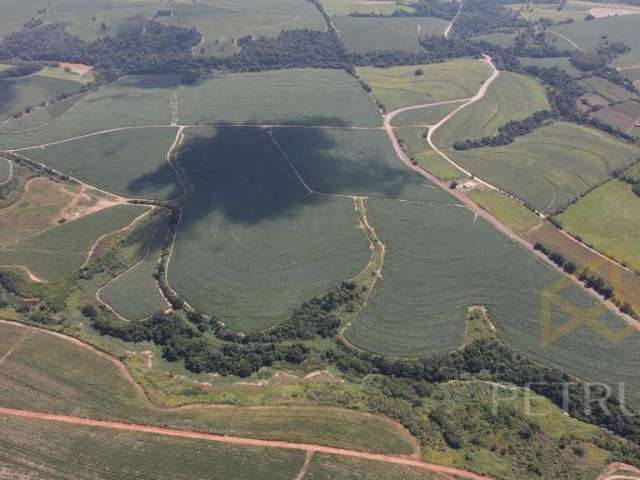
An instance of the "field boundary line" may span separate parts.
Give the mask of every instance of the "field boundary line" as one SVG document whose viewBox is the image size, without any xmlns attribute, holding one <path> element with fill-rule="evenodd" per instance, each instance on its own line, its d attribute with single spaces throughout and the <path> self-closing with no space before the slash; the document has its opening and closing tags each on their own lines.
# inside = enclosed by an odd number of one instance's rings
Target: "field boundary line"
<svg viewBox="0 0 640 480">
<path fill-rule="evenodd" d="M 79 426 L 99 428 L 138 433 L 144 433 L 174 437 L 208 441 L 244 447 L 278 448 L 283 449 L 326 454 L 372 461 L 376 461 L 427 470 L 436 473 L 452 475 L 460 478 L 472 480 L 494 480 L 488 477 L 451 467 L 423 462 L 399 456 L 363 452 L 359 451 L 313 444 L 249 438 L 214 434 L 197 431 L 179 430 L 142 424 L 100 420 L 41 412 L 0 407 L 0 415 L 12 416 L 25 419 L 55 422 Z"/>
<path fill-rule="evenodd" d="M 10 347 L 8 351 L 0 357 L 0 366 L 3 365 L 6 360 L 33 334 L 33 332 L 27 332 L 20 337 L 12 347 Z"/>
<path fill-rule="evenodd" d="M 309 467 L 312 460 L 314 454 L 314 450 L 307 450 L 305 458 L 305 460 L 300 471 L 296 477 L 295 476 L 295 480 L 303 480 Z"/>
</svg>

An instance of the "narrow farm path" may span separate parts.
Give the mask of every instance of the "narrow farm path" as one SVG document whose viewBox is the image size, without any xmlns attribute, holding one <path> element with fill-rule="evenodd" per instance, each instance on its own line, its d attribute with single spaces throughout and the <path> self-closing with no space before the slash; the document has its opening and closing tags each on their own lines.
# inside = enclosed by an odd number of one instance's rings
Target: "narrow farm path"
<svg viewBox="0 0 640 480">
<path fill-rule="evenodd" d="M 551 30 L 547 30 L 551 33 L 563 39 L 569 43 L 577 50 L 581 52 L 585 51 L 571 39 L 568 37 L 558 32 Z"/>
<path fill-rule="evenodd" d="M 322 445 L 247 438 L 213 434 L 195 431 L 177 430 L 141 424 L 107 421 L 41 412 L 0 407 L 0 415 L 16 417 L 37 421 L 48 421 L 80 426 L 99 428 L 121 431 L 151 434 L 208 441 L 239 446 L 245 446 L 282 449 L 302 451 L 309 453 L 320 453 L 359 459 L 382 462 L 421 469 L 445 475 L 451 475 L 459 479 L 480 480 L 492 480 L 491 478 L 463 470 L 392 455 L 370 453 L 340 448 L 323 446 Z"/>
<path fill-rule="evenodd" d="M 552 262 L 544 255 L 533 248 L 533 245 L 512 231 L 497 218 L 474 202 L 460 189 L 451 189 L 448 183 L 442 181 L 423 167 L 412 163 L 409 157 L 400 144 L 391 123 L 394 117 L 400 113 L 407 110 L 430 107 L 437 104 L 426 104 L 402 108 L 391 112 L 384 116 L 384 128 L 398 157 L 407 167 L 448 192 L 473 213 L 477 216 L 482 218 L 509 239 L 518 244 L 557 272 L 577 285 L 592 298 L 601 303 L 612 312 L 624 320 L 627 324 L 640 331 L 640 322 L 629 315 L 622 313 L 612 301 L 603 299 L 597 292 L 588 288 L 573 276 L 567 273 Z M 471 176 L 471 174 L 457 164 L 434 145 L 432 138 L 433 132 L 443 125 L 458 112 L 467 106 L 483 98 L 492 82 L 498 77 L 499 73 L 489 56 L 485 55 L 484 61 L 492 68 L 492 76 L 483 83 L 476 95 L 461 105 L 435 125 L 429 131 L 427 139 L 430 146 L 439 155 L 461 171 Z M 501 191 L 496 187 L 474 176 L 477 181 L 494 190 Z M 578 240 L 573 239 L 578 245 L 583 246 Z"/>
<path fill-rule="evenodd" d="M 451 31 L 462 10 L 464 4 L 464 0 L 458 0 L 459 2 L 459 7 L 457 12 L 454 17 L 451 21 L 446 28 L 444 32 L 444 38 L 448 40 L 450 32 Z"/>
</svg>

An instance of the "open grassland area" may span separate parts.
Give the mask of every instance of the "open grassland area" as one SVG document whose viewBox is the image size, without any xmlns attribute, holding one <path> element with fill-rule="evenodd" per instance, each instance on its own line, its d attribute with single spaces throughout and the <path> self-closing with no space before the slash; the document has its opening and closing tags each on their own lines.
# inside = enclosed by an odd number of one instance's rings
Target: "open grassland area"
<svg viewBox="0 0 640 480">
<path fill-rule="evenodd" d="M 19 30 L 24 23 L 36 15 L 39 9 L 45 8 L 51 3 L 47 0 L 32 0 L 28 1 L 22 0 L 4 0 L 2 6 L 2 16 L 0 16 L 0 38 L 6 34 Z"/>
<path fill-rule="evenodd" d="M 418 42 L 419 35 L 425 36 L 432 35 L 438 36 L 443 34 L 449 22 L 441 19 L 430 17 L 357 17 L 344 16 L 335 18 L 333 22 L 339 33 L 340 37 L 349 52 L 354 53 L 364 53 L 373 51 L 396 50 L 419 53 L 422 49 Z"/>
<path fill-rule="evenodd" d="M 0 79 L 0 121 L 6 120 L 16 113 L 22 112 L 28 108 L 34 108 L 43 102 L 47 102 L 62 94 L 70 94 L 82 87 L 80 83 L 72 81 L 53 78 L 35 74 L 30 76 L 6 78 Z"/>
<path fill-rule="evenodd" d="M 487 147 L 462 151 L 451 150 L 449 154 L 454 160 L 475 175 L 520 198 L 538 210 L 547 213 L 552 213 L 562 208 L 578 196 L 605 180 L 614 170 L 626 167 L 638 158 L 640 151 L 634 146 L 623 143 L 600 131 L 563 122 L 539 128 L 533 133 L 518 138 L 510 145 L 499 147 Z"/>
<path fill-rule="evenodd" d="M 5 125 L 0 124 L 0 149 L 10 149 L 36 146 L 112 129 L 136 126 L 158 126 L 169 125 L 171 118 L 171 99 L 180 77 L 173 75 L 144 75 L 125 77 L 86 96 L 53 121 L 31 129 L 29 116 L 24 117 L 25 126 L 20 119 Z"/>
<path fill-rule="evenodd" d="M 81 92 L 70 96 L 63 100 L 48 104 L 43 107 L 37 107 L 28 114 L 24 115 L 20 118 L 3 123 L 0 123 L 0 135 L 12 132 L 17 132 L 28 131 L 44 125 L 52 121 L 64 113 L 76 103 L 86 96 L 86 93 Z"/>
<path fill-rule="evenodd" d="M 634 93 L 603 78 L 595 76 L 591 76 L 580 81 L 580 84 L 584 86 L 589 91 L 603 97 L 611 102 L 621 102 L 636 98 L 638 97 Z M 637 18 L 640 22 L 640 17 Z"/>
<path fill-rule="evenodd" d="M 574 204 L 570 206 L 560 215 L 555 217 L 568 232 L 600 251 L 622 263 L 627 265 L 633 270 L 640 271 L 640 212 L 640 198 L 634 194 L 630 185 L 624 182 L 616 180 L 611 180 L 580 199 Z"/>
<path fill-rule="evenodd" d="M 395 133 L 409 155 L 414 160 L 424 167 L 428 171 L 440 179 L 446 181 L 458 179 L 465 175 L 432 149 L 427 143 L 425 136 L 425 129 L 417 127 L 402 127 L 396 129 Z"/>
<path fill-rule="evenodd" d="M 348 15 L 353 13 L 366 14 L 373 14 L 388 15 L 393 14 L 395 10 L 400 10 L 413 13 L 414 9 L 401 0 L 322 0 L 322 5 L 329 16 L 340 15 Z"/>
<path fill-rule="evenodd" d="M 570 63 L 570 59 L 567 57 L 554 57 L 542 58 L 518 57 L 521 64 L 525 66 L 537 66 L 543 68 L 549 68 L 556 67 L 563 71 L 575 79 L 583 76 L 584 72 L 580 71 Z"/>
<path fill-rule="evenodd" d="M 616 68 L 640 64 L 640 31 L 637 27 L 640 17 L 631 15 L 601 18 L 588 22 L 580 22 L 552 27 L 551 30 L 559 33 L 570 39 L 583 49 L 595 49 L 602 45 L 605 37 L 609 43 L 621 42 L 630 47 L 631 51 L 620 55 L 612 61 Z"/>
<path fill-rule="evenodd" d="M 640 378 L 635 370 L 640 361 L 635 354 L 640 338 L 639 332 L 617 343 L 608 341 L 590 329 L 576 329 L 548 344 L 542 344 L 540 333 L 545 310 L 541 310 L 541 294 L 549 295 L 555 287 L 560 290 L 559 296 L 573 305 L 581 315 L 590 315 L 598 304 L 584 292 L 499 234 L 483 221 L 459 207 L 390 202 L 383 200 L 369 200 L 368 204 L 369 220 L 388 249 L 381 279 L 365 309 L 345 332 L 346 338 L 357 347 L 373 352 L 401 356 L 411 356 L 453 350 L 462 344 L 468 306 L 484 305 L 501 338 L 518 350 L 541 362 L 558 366 L 584 378 L 601 381 L 627 383 L 629 398 L 640 400 Z M 624 322 L 604 308 L 595 311 L 603 325 L 615 330 L 626 326 Z M 571 318 L 562 308 L 552 308 L 550 316 L 551 325 L 559 325 Z M 620 364 L 630 364 L 630 369 L 619 369 Z"/>
<path fill-rule="evenodd" d="M 371 131 L 339 130 L 323 131 L 316 129 L 289 129 L 283 128 L 273 130 L 274 137 L 282 147 L 300 175 L 312 190 L 322 193 L 377 197 L 443 203 L 450 203 L 455 201 L 452 197 L 433 185 L 427 180 L 406 169 L 398 160 L 385 132 L 381 131 Z"/>
<path fill-rule="evenodd" d="M 101 134 L 46 147 L 23 151 L 22 155 L 104 190 L 129 197 L 167 200 L 180 195 L 182 190 L 175 173 L 171 168 L 167 168 L 167 155 L 176 137 L 177 127 L 159 127 L 155 128 L 124 130 Z"/>
<path fill-rule="evenodd" d="M 102 236 L 127 226 L 136 218 L 146 211 L 148 207 L 125 205 L 117 205 L 85 216 L 77 220 L 61 224 L 9 247 L 0 249 L 0 265 L 24 267 L 37 277 L 43 280 L 55 280 L 79 270 L 85 262 L 92 246 Z"/>
<path fill-rule="evenodd" d="M 318 444 L 380 453 L 409 454 L 414 451 L 414 442 L 411 436 L 397 424 L 383 417 L 337 408 L 289 405 L 285 407 L 266 407 L 248 408 L 225 406 L 196 407 L 187 409 L 164 409 L 148 404 L 111 362 L 78 344 L 48 334 L 3 323 L 0 327 L 0 357 L 13 349 L 0 368 L 0 406 L 129 422 L 156 424 L 174 428 L 194 430 L 245 437 Z"/>
<path fill-rule="evenodd" d="M 489 70 L 485 64 L 476 60 L 456 60 L 432 65 L 402 66 L 387 68 L 363 67 L 357 68 L 357 73 L 372 89 L 372 93 L 385 107 L 389 112 L 402 107 L 433 102 L 466 98 L 474 95 L 482 83 L 489 75 Z M 420 68 L 424 74 L 419 76 L 414 73 Z"/>
<path fill-rule="evenodd" d="M 166 220 L 159 223 L 145 248 L 145 255 L 137 264 L 113 280 L 100 290 L 99 294 L 100 298 L 126 319 L 133 320 L 138 320 L 152 316 L 155 312 L 167 310 L 168 306 L 161 293 L 153 275 L 159 260 L 167 232 L 168 225 Z"/>
<path fill-rule="evenodd" d="M 586 2 L 566 2 L 561 4 L 557 3 L 515 4 L 507 6 L 512 10 L 520 13 L 521 16 L 532 21 L 542 18 L 550 19 L 556 22 L 566 21 L 572 19 L 577 22 L 584 21 L 584 17 L 589 13 L 590 5 Z"/>
<path fill-rule="evenodd" d="M 540 242 L 552 251 L 562 254 L 566 259 L 574 262 L 580 270 L 587 267 L 591 274 L 601 277 L 607 285 L 611 285 L 614 289 L 614 296 L 622 302 L 629 302 L 636 312 L 640 310 L 640 277 L 629 271 L 604 259 L 597 254 L 571 239 L 565 234 L 549 223 L 545 223 L 538 229 L 531 230 L 524 237 L 532 243 Z"/>
<path fill-rule="evenodd" d="M 445 480 L 452 477 L 442 475 L 423 469 L 354 458 L 347 458 L 324 454 L 315 454 L 310 463 L 304 478 L 306 480 Z"/>
<path fill-rule="evenodd" d="M 395 116 L 392 121 L 392 126 L 415 126 L 432 125 L 436 124 L 459 106 L 463 101 L 460 102 L 438 105 L 432 107 L 416 109 L 403 112 Z"/>
<path fill-rule="evenodd" d="M 187 129 L 187 136 L 178 160 L 194 184 L 194 192 L 184 206 L 175 248 L 169 268 L 169 282 L 195 308 L 225 320 L 231 328 L 246 331 L 262 330 L 275 324 L 303 302 L 352 277 L 365 267 L 369 257 L 367 238 L 359 228 L 353 199 L 313 195 L 308 192 L 266 131 L 252 128 Z M 316 145 L 304 142 L 305 148 L 311 156 Z M 314 135 L 324 139 L 324 130 L 314 130 Z M 295 129 L 295 136 L 301 135 L 299 129 Z"/>
<path fill-rule="evenodd" d="M 503 71 L 491 85 L 486 94 L 482 99 L 461 110 L 448 120 L 434 135 L 434 142 L 440 146 L 451 146 L 454 142 L 496 135 L 499 127 L 513 120 L 522 120 L 538 111 L 550 109 L 544 88 L 540 83 L 530 77 Z"/>
<path fill-rule="evenodd" d="M 516 200 L 508 197 L 498 191 L 487 189 L 473 189 L 469 195 L 471 199 L 497 218 L 511 230 L 520 235 L 528 232 L 542 223 L 542 219 L 530 210 Z"/>
<path fill-rule="evenodd" d="M 514 47 L 515 41 L 517 34 L 515 33 L 501 33 L 492 33 L 480 35 L 471 38 L 475 41 L 481 41 L 485 42 L 505 48 Z"/>
<path fill-rule="evenodd" d="M 194 86 L 185 86 L 179 90 L 180 108 L 180 124 L 285 124 L 348 126 L 380 126 L 380 118 L 376 106 L 352 77 L 342 70 L 292 69 L 288 70 L 253 73 L 217 74 L 204 79 Z"/>
<path fill-rule="evenodd" d="M 9 181 L 12 171 L 12 166 L 11 162 L 4 158 L 0 158 L 0 184 L 3 184 Z"/>
<path fill-rule="evenodd" d="M 274 37 L 285 30 L 302 29 L 324 30 L 326 26 L 324 20 L 317 9 L 310 2 L 294 0 L 274 0 L 267 3 L 259 0 L 218 0 L 214 2 L 182 2 L 171 6 L 171 10 L 176 14 L 160 19 L 163 23 L 188 28 L 195 27 L 204 37 L 203 42 L 195 48 L 195 52 L 210 55 L 226 55 L 240 51 L 236 41 L 244 36 Z"/>
<path fill-rule="evenodd" d="M 233 446 L 200 440 L 179 438 L 147 433 L 129 432 L 5 416 L 1 416 L 0 424 L 0 474 L 4 478 L 24 478 L 58 480 L 113 480 L 125 478 L 152 478 L 160 480 L 233 479 L 272 479 L 293 478 L 300 469 L 304 459 L 304 452 L 251 446 Z"/>
</svg>

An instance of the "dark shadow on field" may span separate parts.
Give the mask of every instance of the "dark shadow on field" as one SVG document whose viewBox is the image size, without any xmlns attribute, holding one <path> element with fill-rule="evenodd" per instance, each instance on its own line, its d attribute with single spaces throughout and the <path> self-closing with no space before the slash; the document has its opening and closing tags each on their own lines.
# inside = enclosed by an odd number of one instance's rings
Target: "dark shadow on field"
<svg viewBox="0 0 640 480">
<path fill-rule="evenodd" d="M 185 139 L 178 153 L 178 162 L 191 181 L 194 189 L 185 204 L 182 229 L 212 213 L 219 212 L 228 221 L 235 223 L 255 224 L 267 219 L 296 215 L 303 206 L 336 198 L 309 193 L 274 142 L 269 129 L 252 126 L 242 127 L 190 127 L 185 130 Z M 356 165 L 341 157 L 324 154 L 337 145 L 326 129 L 310 128 L 291 128 L 287 135 L 298 136 L 308 150 L 309 157 L 323 164 L 313 175 L 330 176 L 331 192 L 356 194 L 374 184 L 378 190 L 392 197 L 403 188 L 407 179 L 406 172 L 372 160 L 369 164 L 361 158 Z M 130 189 L 140 184 L 166 186 L 168 164 L 163 164 L 158 170 L 131 181 Z M 335 123 L 338 119 L 328 119 Z M 310 179 L 302 178 L 310 184 Z"/>
</svg>

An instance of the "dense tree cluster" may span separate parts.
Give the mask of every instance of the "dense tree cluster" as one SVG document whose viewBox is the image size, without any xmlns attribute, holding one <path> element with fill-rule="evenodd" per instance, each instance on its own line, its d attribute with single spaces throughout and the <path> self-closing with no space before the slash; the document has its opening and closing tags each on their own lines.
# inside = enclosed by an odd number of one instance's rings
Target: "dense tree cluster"
<svg viewBox="0 0 640 480">
<path fill-rule="evenodd" d="M 466 0 L 463 8 L 453 28 L 454 33 L 466 36 L 470 36 L 493 32 L 502 28 L 514 28 L 525 27 L 529 25 L 529 21 L 521 17 L 519 13 L 505 7 L 497 1 L 491 0 Z"/>
</svg>

